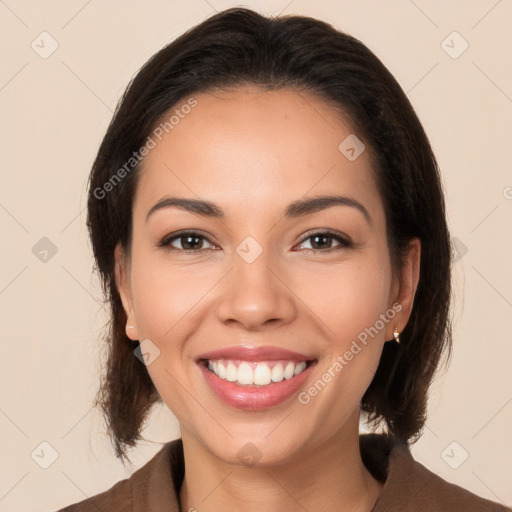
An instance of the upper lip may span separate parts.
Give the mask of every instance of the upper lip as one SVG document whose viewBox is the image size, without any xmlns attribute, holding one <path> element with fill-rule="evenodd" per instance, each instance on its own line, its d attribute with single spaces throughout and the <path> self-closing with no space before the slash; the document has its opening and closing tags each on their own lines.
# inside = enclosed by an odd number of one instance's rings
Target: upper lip
<svg viewBox="0 0 512 512">
<path fill-rule="evenodd" d="M 235 346 L 227 348 L 221 349 L 202 354 L 196 360 L 216 360 L 223 359 L 242 360 L 256 362 L 261 361 L 284 360 L 296 361 L 300 362 L 313 360 L 313 358 L 307 356 L 290 350 L 272 346 L 256 347 Z"/>
</svg>

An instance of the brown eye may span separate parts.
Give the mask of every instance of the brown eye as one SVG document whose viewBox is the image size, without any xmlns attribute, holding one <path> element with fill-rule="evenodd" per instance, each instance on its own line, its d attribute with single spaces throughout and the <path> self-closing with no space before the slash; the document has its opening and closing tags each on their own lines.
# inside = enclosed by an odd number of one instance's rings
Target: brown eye
<svg viewBox="0 0 512 512">
<path fill-rule="evenodd" d="M 328 231 L 318 232 L 310 235 L 301 242 L 300 245 L 304 244 L 307 241 L 311 240 L 309 243 L 310 247 L 306 247 L 304 250 L 324 253 L 343 249 L 351 246 L 352 245 L 349 241 L 339 234 Z M 333 246 L 332 243 L 338 243 Z"/>
<path fill-rule="evenodd" d="M 169 237 L 164 238 L 158 245 L 162 247 L 173 251 L 191 253 L 200 252 L 205 249 L 205 242 L 211 245 L 214 245 L 206 236 L 198 233 L 188 231 L 190 232 L 182 232 Z"/>
</svg>

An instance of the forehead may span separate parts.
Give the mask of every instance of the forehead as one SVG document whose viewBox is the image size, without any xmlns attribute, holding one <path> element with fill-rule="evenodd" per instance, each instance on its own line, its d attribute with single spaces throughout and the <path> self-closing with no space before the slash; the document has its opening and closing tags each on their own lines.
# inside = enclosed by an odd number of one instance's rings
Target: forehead
<svg viewBox="0 0 512 512">
<path fill-rule="evenodd" d="M 336 193 L 355 196 L 372 211 L 372 218 L 381 215 L 380 202 L 367 150 L 355 159 L 349 159 L 343 151 L 343 141 L 352 141 L 355 135 L 350 125 L 342 119 L 338 111 L 312 94 L 288 89 L 264 91 L 255 87 L 243 87 L 235 90 L 193 95 L 196 103 L 193 108 L 179 109 L 187 103 L 187 98 L 175 105 L 163 119 L 163 123 L 175 113 L 172 126 L 167 125 L 167 132 L 161 129 L 160 139 L 152 135 L 155 146 L 144 159 L 138 186 L 134 209 L 146 212 L 157 201 L 167 194 L 208 199 L 222 205 L 228 212 L 242 207 L 252 211 L 279 207 L 303 196 Z"/>
</svg>

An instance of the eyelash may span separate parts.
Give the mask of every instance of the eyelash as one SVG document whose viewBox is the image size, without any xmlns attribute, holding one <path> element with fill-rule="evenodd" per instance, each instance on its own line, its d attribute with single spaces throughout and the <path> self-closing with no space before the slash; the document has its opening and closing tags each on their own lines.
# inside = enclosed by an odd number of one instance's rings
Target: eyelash
<svg viewBox="0 0 512 512">
<path fill-rule="evenodd" d="M 178 252 L 186 254 L 196 254 L 204 251 L 205 249 L 192 250 L 180 249 L 170 246 L 170 245 L 174 240 L 190 236 L 204 239 L 212 245 L 216 245 L 209 236 L 195 231 L 183 231 L 172 235 L 171 237 L 164 237 L 158 244 L 158 248 L 175 252 Z M 352 247 L 352 243 L 337 232 L 327 229 L 326 230 L 314 232 L 301 240 L 298 245 L 315 236 L 321 235 L 325 235 L 339 242 L 340 246 L 333 247 L 326 250 L 320 249 L 303 249 L 303 250 L 314 253 L 329 253 Z"/>
</svg>

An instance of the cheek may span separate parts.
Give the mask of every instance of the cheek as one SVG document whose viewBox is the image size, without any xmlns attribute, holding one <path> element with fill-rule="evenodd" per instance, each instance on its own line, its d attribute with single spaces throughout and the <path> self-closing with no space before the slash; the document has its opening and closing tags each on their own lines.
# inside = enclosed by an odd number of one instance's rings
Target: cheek
<svg viewBox="0 0 512 512">
<path fill-rule="evenodd" d="M 377 258 L 372 257 L 351 270 L 345 277 L 345 285 L 332 300 L 336 299 L 337 307 L 331 309 L 333 326 L 333 330 L 338 334 L 333 345 L 332 360 L 338 362 L 342 366 L 337 366 L 339 376 L 338 383 L 340 396 L 350 397 L 361 397 L 369 385 L 377 369 L 385 339 L 387 323 L 393 321 L 387 305 L 390 285 L 390 269 Z"/>
<path fill-rule="evenodd" d="M 390 287 L 390 270 L 376 255 L 368 254 L 367 256 L 345 261 L 342 265 L 320 268 L 314 273 L 304 273 L 298 286 L 298 294 L 327 328 L 326 331 L 333 340 L 332 344 L 333 352 L 343 350 L 353 340 L 376 324 L 381 314 L 386 313 Z M 372 338 L 379 338 L 385 335 L 380 321 L 377 326 L 380 332 Z"/>
<path fill-rule="evenodd" d="M 215 283 L 216 279 L 214 273 L 190 267 L 166 264 L 165 255 L 141 257 L 138 262 L 134 261 L 132 269 L 132 287 L 135 313 L 140 336 L 157 340 L 163 344 L 165 340 L 172 340 L 180 329 L 184 320 L 189 324 L 197 313 L 198 306 Z"/>
</svg>

